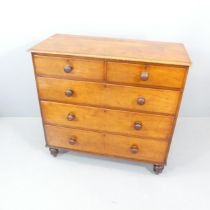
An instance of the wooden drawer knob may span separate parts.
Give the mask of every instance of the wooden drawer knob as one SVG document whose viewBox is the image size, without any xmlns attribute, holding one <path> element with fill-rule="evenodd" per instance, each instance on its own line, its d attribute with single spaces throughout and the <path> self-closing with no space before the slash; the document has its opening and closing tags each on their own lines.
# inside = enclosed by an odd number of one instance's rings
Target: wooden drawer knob
<svg viewBox="0 0 210 210">
<path fill-rule="evenodd" d="M 131 153 L 134 154 L 138 153 L 139 151 L 139 149 L 137 145 L 132 145 L 130 148 Z"/>
<path fill-rule="evenodd" d="M 144 105 L 145 103 L 145 98 L 142 96 L 137 98 L 137 103 L 140 105 Z"/>
<path fill-rule="evenodd" d="M 134 125 L 134 129 L 137 130 L 141 130 L 142 128 L 142 123 L 140 122 L 135 122 Z"/>
<path fill-rule="evenodd" d="M 64 66 L 64 72 L 66 73 L 70 73 L 73 69 L 73 67 L 69 65 L 65 65 L 67 66 Z"/>
<path fill-rule="evenodd" d="M 73 90 L 69 89 L 68 88 L 65 92 L 65 95 L 68 97 L 72 96 L 74 92 Z"/>
<path fill-rule="evenodd" d="M 71 113 L 70 112 L 67 116 L 67 120 L 72 121 L 75 119 L 75 115 Z"/>
<path fill-rule="evenodd" d="M 144 81 L 148 80 L 149 76 L 149 73 L 145 71 L 143 71 L 142 73 L 141 71 L 140 78 L 143 82 Z"/>
<path fill-rule="evenodd" d="M 75 145 L 77 142 L 77 138 L 73 136 L 71 138 L 70 136 L 69 143 L 71 145 Z"/>
</svg>

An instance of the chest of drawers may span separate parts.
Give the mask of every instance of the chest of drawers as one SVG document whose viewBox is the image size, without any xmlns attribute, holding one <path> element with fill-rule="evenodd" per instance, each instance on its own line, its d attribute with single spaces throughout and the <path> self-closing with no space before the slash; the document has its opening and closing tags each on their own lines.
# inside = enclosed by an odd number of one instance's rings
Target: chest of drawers
<svg viewBox="0 0 210 210">
<path fill-rule="evenodd" d="M 61 149 L 72 150 L 116 157 L 152 163 L 154 172 L 158 174 L 162 171 L 166 162 L 183 92 L 190 62 L 187 52 L 182 44 L 103 38 L 66 35 L 55 35 L 35 46 L 31 50 L 35 74 L 46 141 L 52 155 L 56 156 Z"/>
</svg>

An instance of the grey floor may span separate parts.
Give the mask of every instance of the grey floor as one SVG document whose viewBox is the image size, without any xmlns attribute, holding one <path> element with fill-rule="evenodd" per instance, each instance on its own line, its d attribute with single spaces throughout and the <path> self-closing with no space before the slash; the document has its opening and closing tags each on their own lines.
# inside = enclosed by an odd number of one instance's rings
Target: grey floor
<svg viewBox="0 0 210 210">
<path fill-rule="evenodd" d="M 0 118 L 0 139 L 1 143 L 0 154 L 0 210 L 49 210 L 59 209 L 86 210 L 126 210 L 130 209 L 135 210 L 143 209 L 150 210 L 183 210 L 192 209 L 210 210 L 210 118 L 179 118 L 173 140 L 167 166 L 161 175 L 154 175 L 151 171 L 152 167 L 148 164 L 135 163 L 117 159 L 100 157 L 73 152 L 65 153 L 60 154 L 57 158 L 52 158 L 44 144 L 44 138 L 40 118 Z"/>
</svg>

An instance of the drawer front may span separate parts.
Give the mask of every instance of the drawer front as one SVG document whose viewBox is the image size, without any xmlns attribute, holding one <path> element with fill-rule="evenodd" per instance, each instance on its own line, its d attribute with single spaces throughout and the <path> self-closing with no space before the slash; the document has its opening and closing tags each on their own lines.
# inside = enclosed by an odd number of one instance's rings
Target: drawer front
<svg viewBox="0 0 210 210">
<path fill-rule="evenodd" d="M 45 125 L 45 129 L 47 137 L 47 141 L 50 146 L 58 147 L 83 151 L 98 153 L 104 153 L 104 147 L 103 134 L 95 132 L 87 131 L 83 131 L 75 129 L 59 127 L 55 126 Z"/>
<path fill-rule="evenodd" d="M 72 103 L 77 103 L 89 105 L 103 106 L 113 108 L 118 108 L 134 110 L 139 111 L 146 111 L 164 113 L 171 114 L 175 114 L 180 94 L 179 91 L 157 89 L 137 87 L 115 85 L 111 85 L 99 83 L 91 82 L 85 82 L 69 80 L 47 78 L 41 77 L 37 77 L 38 85 L 39 86 L 40 98 L 46 100 L 53 100 L 61 102 Z"/>
<path fill-rule="evenodd" d="M 163 140 L 144 139 L 140 138 L 133 137 L 129 137 L 118 135 L 114 135 L 108 134 L 110 135 L 106 135 L 105 142 L 105 150 L 106 154 L 121 157 L 130 158 L 128 159 L 142 160 L 149 161 L 157 163 L 162 163 L 165 161 L 166 153 L 168 146 L 168 142 Z"/>
<path fill-rule="evenodd" d="M 78 128 L 84 128 L 102 131 L 105 131 L 130 135 L 142 136 L 146 137 L 159 138 L 165 139 L 169 137 L 174 119 L 174 117 L 170 116 L 165 116 L 140 113 L 124 111 L 120 111 L 100 108 L 88 107 L 67 104 L 57 103 L 51 102 L 41 101 L 42 111 L 45 123 L 63 125 Z"/>
<path fill-rule="evenodd" d="M 168 142 L 149 139 L 143 139 L 139 138 L 129 137 L 104 133 L 99 133 L 91 131 L 87 131 L 69 128 L 53 126 L 49 125 L 45 125 L 45 128 L 47 136 L 48 144 L 51 146 L 58 147 L 75 150 L 91 152 L 100 154 L 104 154 L 113 156 L 126 158 L 140 160 L 151 161 L 157 163 L 165 162 L 164 161 L 167 148 Z"/>
<path fill-rule="evenodd" d="M 71 78 L 77 78 L 95 80 L 103 80 L 104 76 L 104 63 L 103 61 L 95 60 L 87 60 L 68 58 L 55 57 L 41 56 L 34 56 L 34 61 L 36 72 L 36 74 L 56 77 Z"/>
<path fill-rule="evenodd" d="M 116 62 L 108 62 L 107 65 L 107 80 L 111 82 L 115 82 L 131 84 L 138 85 L 144 85 L 161 87 L 182 88 L 184 84 L 186 71 L 185 68 L 177 67 L 162 66 L 148 65 L 146 68 L 145 65 L 139 64 L 118 63 Z"/>
</svg>

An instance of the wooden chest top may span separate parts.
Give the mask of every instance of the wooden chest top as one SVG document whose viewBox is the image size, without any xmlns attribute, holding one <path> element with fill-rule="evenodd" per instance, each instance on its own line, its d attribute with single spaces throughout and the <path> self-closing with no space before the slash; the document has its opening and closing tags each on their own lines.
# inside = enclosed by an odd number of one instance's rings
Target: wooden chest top
<svg viewBox="0 0 210 210">
<path fill-rule="evenodd" d="M 97 58 L 117 60 L 156 63 L 176 65 L 185 66 L 190 66 L 191 62 L 183 44 L 175 43 L 160 42 L 150 41 L 129 40 L 108 38 L 104 38 L 83 36 L 56 34 L 42 42 L 29 50 L 35 53 L 39 53 L 59 55 L 65 55 Z"/>
</svg>

